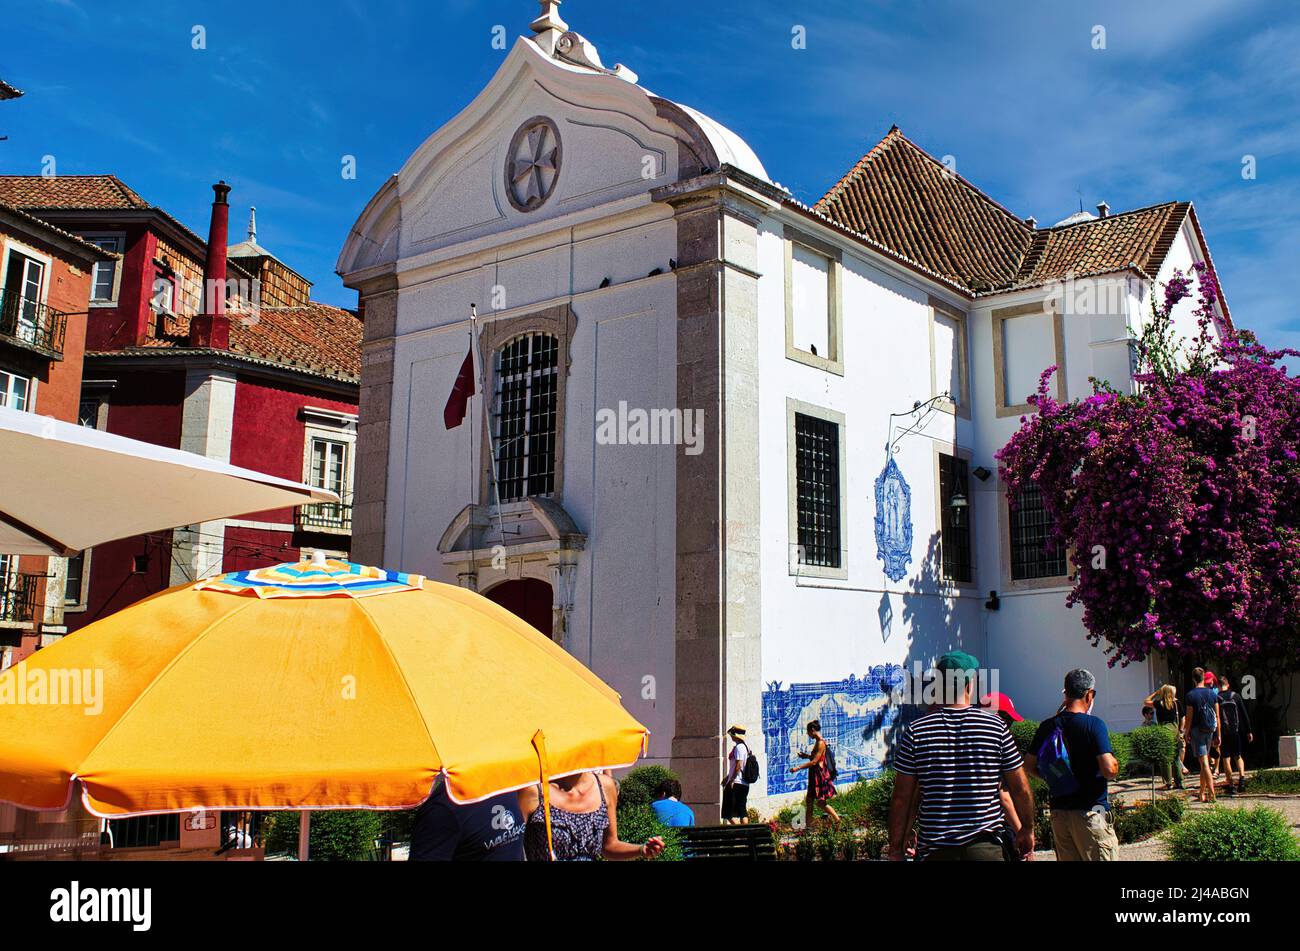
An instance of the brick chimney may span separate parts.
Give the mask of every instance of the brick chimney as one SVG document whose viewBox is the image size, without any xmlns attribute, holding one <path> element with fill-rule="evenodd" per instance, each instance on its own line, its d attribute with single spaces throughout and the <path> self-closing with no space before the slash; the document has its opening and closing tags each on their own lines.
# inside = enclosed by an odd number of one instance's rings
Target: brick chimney
<svg viewBox="0 0 1300 951">
<path fill-rule="evenodd" d="M 190 320 L 190 347 L 229 350 L 230 321 L 225 308 L 225 289 L 226 285 L 229 206 L 227 197 L 231 189 L 223 180 L 213 186 L 214 195 L 204 270 L 203 312 Z"/>
</svg>

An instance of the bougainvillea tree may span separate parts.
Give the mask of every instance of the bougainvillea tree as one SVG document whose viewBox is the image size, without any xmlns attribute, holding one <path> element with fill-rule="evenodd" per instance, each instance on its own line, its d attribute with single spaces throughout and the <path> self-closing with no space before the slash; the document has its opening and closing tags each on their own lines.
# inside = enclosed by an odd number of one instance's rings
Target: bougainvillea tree
<svg viewBox="0 0 1300 951">
<path fill-rule="evenodd" d="M 1055 526 L 1056 539 L 1071 547 L 1076 574 L 1069 602 L 1083 607 L 1083 622 L 1095 645 L 1104 643 L 1112 664 L 1140 660 L 1159 650 L 1182 663 L 1224 662 L 1253 671 L 1279 674 L 1300 669 L 1300 383 L 1282 363 L 1296 351 L 1268 351 L 1246 333 L 1212 334 L 1213 304 L 1219 294 L 1211 270 L 1198 264 L 1195 314 L 1201 331 L 1193 341 L 1176 339 L 1171 315 L 1178 302 L 1192 295 L 1192 275 L 1176 274 L 1153 305 L 1152 320 L 1135 343 L 1138 365 L 1136 393 L 1124 395 L 1095 380 L 1092 397 L 1063 404 L 1047 393 L 1053 367 L 1043 374 L 1038 394 L 1029 401 L 1038 408 L 997 456 L 1013 508 L 1025 486 L 1037 486 Z"/>
</svg>

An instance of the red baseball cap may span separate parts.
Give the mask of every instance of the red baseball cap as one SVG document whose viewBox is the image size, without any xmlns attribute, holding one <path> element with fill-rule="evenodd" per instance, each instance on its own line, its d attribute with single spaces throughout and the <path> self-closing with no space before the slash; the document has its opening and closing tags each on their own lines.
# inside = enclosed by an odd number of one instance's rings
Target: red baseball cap
<svg viewBox="0 0 1300 951">
<path fill-rule="evenodd" d="M 995 712 L 1004 712 L 1014 722 L 1021 722 L 1025 719 L 1017 712 L 1011 699 L 1005 693 L 989 694 L 980 699 L 980 705 Z"/>
<path fill-rule="evenodd" d="M 1217 684 L 1217 677 L 1213 671 L 1206 670 L 1204 676 L 1204 681 L 1206 685 L 1212 686 Z"/>
</svg>

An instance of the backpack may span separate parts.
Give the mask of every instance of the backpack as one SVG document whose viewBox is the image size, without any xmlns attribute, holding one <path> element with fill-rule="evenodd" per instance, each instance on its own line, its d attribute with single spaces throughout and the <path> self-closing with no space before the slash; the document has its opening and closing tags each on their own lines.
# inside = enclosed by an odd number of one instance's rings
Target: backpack
<svg viewBox="0 0 1300 951">
<path fill-rule="evenodd" d="M 1196 710 L 1195 724 L 1198 729 L 1207 732 L 1214 732 L 1218 726 L 1214 706 L 1209 704 L 1199 703 Z"/>
<path fill-rule="evenodd" d="M 1037 751 L 1037 768 L 1039 773 L 1047 783 L 1052 797 L 1066 797 L 1079 791 L 1079 782 L 1071 766 L 1063 728 L 1064 724 L 1059 716 L 1054 719 L 1053 728 Z"/>
<path fill-rule="evenodd" d="M 827 742 L 824 749 L 824 762 L 829 774 L 830 779 L 833 783 L 837 778 L 838 774 L 835 758 L 832 749 Z"/>
<path fill-rule="evenodd" d="M 1232 692 L 1220 695 L 1220 707 L 1223 724 L 1223 730 L 1226 735 L 1232 736 L 1238 732 L 1240 724 L 1238 709 L 1238 696 Z"/>
<path fill-rule="evenodd" d="M 760 769 L 758 759 L 752 750 L 746 743 L 747 756 L 741 772 L 741 778 L 746 784 L 753 785 L 759 779 L 760 773 Z"/>
</svg>

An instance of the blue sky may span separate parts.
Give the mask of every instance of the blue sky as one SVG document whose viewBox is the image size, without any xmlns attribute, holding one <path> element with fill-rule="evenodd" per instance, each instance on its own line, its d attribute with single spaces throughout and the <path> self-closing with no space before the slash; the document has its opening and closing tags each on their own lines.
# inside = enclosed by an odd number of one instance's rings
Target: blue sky
<svg viewBox="0 0 1300 951">
<path fill-rule="evenodd" d="M 605 63 L 625 62 L 649 89 L 710 114 L 748 139 L 775 179 L 812 202 L 895 123 L 931 154 L 955 157 L 958 171 L 1015 212 L 1048 224 L 1104 199 L 1117 211 L 1175 198 L 1195 201 L 1238 325 L 1254 328 L 1268 344 L 1300 347 L 1300 319 L 1288 281 L 1300 270 L 1300 4 L 1259 0 L 1196 0 L 1125 2 L 729 0 L 691 6 L 689 23 L 672 20 L 672 5 L 566 0 L 561 14 L 599 47 Z M 0 77 L 28 92 L 26 98 L 0 105 L 0 173 L 38 173 L 44 156 L 54 155 L 59 174 L 113 173 L 203 234 L 214 180 L 232 182 L 237 241 L 250 203 L 258 207 L 259 241 L 315 282 L 317 299 L 354 307 L 355 297 L 332 272 L 344 236 L 369 197 L 423 140 L 463 107 L 489 79 L 505 54 L 491 48 L 494 26 L 523 34 L 539 7 L 528 0 L 496 0 L 168 3 L 35 0 L 12 11 L 0 47 Z M 339 175 L 343 155 L 357 156 L 356 180 Z M 206 27 L 206 50 L 191 48 L 194 25 Z M 792 49 L 792 28 L 806 27 L 807 49 Z M 1257 178 L 1241 177 L 1245 155 L 1255 156 Z M 1093 49 L 1095 26 L 1105 27 L 1106 49 Z"/>
</svg>

